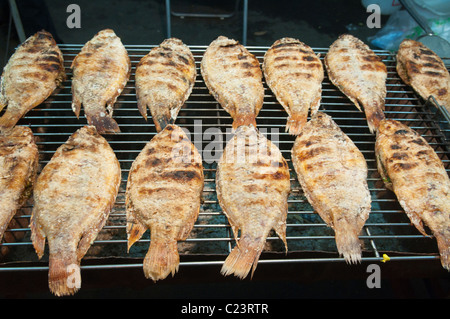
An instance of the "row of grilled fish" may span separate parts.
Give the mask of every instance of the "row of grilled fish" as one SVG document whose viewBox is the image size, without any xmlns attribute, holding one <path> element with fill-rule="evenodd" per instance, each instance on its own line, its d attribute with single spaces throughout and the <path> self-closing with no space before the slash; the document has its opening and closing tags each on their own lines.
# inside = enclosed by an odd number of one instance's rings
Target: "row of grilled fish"
<svg viewBox="0 0 450 319">
<path fill-rule="evenodd" d="M 149 106 L 158 133 L 145 147 L 134 162 L 128 178 L 127 191 L 127 230 L 129 247 L 140 238 L 147 228 L 151 229 L 151 246 L 143 262 L 146 277 L 158 280 L 177 270 L 179 261 L 176 242 L 187 237 L 198 215 L 203 184 L 203 174 L 201 157 L 179 127 L 174 124 L 178 111 L 189 95 L 196 75 L 194 59 L 187 48 L 177 39 L 168 39 L 142 59 L 136 71 L 136 85 L 139 109 L 145 118 Z M 217 168 L 216 180 L 218 200 L 232 227 L 238 243 L 223 264 L 222 272 L 244 278 L 256 265 L 270 230 L 274 229 L 286 244 L 287 197 L 290 189 L 288 166 L 280 151 L 256 129 L 256 117 L 262 105 L 262 74 L 255 57 L 236 41 L 220 37 L 207 48 L 200 67 L 209 90 L 233 118 L 234 136 L 227 145 Z M 313 52 L 296 40 L 282 39 L 267 52 L 263 67 L 266 78 L 272 78 L 270 85 L 289 114 L 288 129 L 298 136 L 291 152 L 294 168 L 306 196 L 317 212 L 335 231 L 338 250 L 350 263 L 361 259 L 361 250 L 358 235 L 370 211 L 370 194 L 366 183 L 367 169 L 363 155 L 327 114 L 317 111 L 320 101 L 321 63 Z M 110 112 L 102 115 L 101 108 L 92 101 L 93 91 L 79 89 L 80 102 L 91 111 L 94 125 L 79 129 L 58 151 L 42 172 L 35 187 L 35 202 L 31 226 L 33 243 L 38 254 L 42 257 L 45 238 L 49 241 L 50 255 L 49 286 L 56 295 L 75 293 L 77 286 L 68 284 L 68 268 L 74 265 L 75 275 L 70 278 L 79 278 L 78 265 L 98 232 L 102 227 L 114 202 L 120 180 L 120 167 L 109 145 L 99 134 L 116 127 L 111 120 L 112 101 L 121 93 L 119 87 L 108 101 Z M 415 136 L 412 142 L 424 148 L 413 154 L 411 148 L 406 148 L 401 155 L 383 150 L 386 145 L 395 151 L 399 136 L 408 142 L 410 135 L 399 131 L 410 132 L 407 127 L 389 134 L 391 127 L 401 126 L 400 122 L 385 120 L 379 116 L 380 102 L 374 108 L 365 107 L 369 122 L 377 133 L 377 152 L 382 173 L 393 179 L 406 177 L 412 164 L 387 165 L 397 159 L 416 162 L 416 156 L 428 154 L 416 167 L 413 174 L 424 173 L 422 187 L 433 191 L 429 201 L 438 197 L 431 213 L 424 213 L 425 206 L 421 212 L 405 208 L 409 216 L 416 216 L 415 226 L 423 219 L 436 235 L 442 256 L 448 256 L 445 231 L 448 226 L 448 209 L 438 203 L 448 204 L 448 176 L 429 145 Z M 85 61 L 114 36 L 105 34 L 86 46 L 86 50 L 74 62 L 86 67 Z M 403 203 L 414 197 L 414 193 L 397 186 L 392 188 L 399 197 L 404 193 Z M 305 84 L 297 86 L 283 81 L 282 69 Z M 112 72 L 124 74 L 130 70 L 111 64 Z M 35 170 L 30 169 L 22 175 L 29 185 Z M 294 93 L 311 83 L 311 94 Z M 292 72 L 296 64 L 312 73 Z M 380 61 L 368 54 L 365 63 L 373 62 L 378 66 Z M 73 183 L 82 183 L 78 192 L 70 193 Z M 312 119 L 307 123 L 304 108 L 311 109 Z M 99 158 L 105 159 L 108 171 L 101 170 Z M 423 165 L 437 167 L 430 175 Z M 439 175 L 440 180 L 431 186 L 430 178 Z M 449 268 L 448 257 L 442 257 L 444 267 Z M 78 74 L 93 74 L 81 67 Z M 105 83 L 98 81 L 96 87 L 105 87 Z M 102 192 L 93 191 L 93 186 L 102 188 Z M 117 77 L 114 83 L 127 83 Z M 299 107 L 298 101 L 310 101 Z M 81 170 L 74 176 L 74 167 Z M 370 72 L 380 72 L 380 66 Z M 80 80 L 78 88 L 85 86 Z M 17 193 L 23 194 L 28 187 Z"/>
<path fill-rule="evenodd" d="M 262 107 L 264 98 L 263 75 L 269 87 L 288 114 L 286 130 L 297 136 L 306 122 L 308 114 L 313 115 L 319 110 L 324 68 L 319 58 L 309 46 L 294 38 L 283 38 L 275 42 L 266 53 L 261 68 L 258 59 L 235 40 L 220 36 L 209 45 L 201 61 L 201 73 L 210 92 L 234 120 L 233 128 L 250 124 L 256 125 L 255 119 Z M 120 128 L 113 118 L 114 104 L 126 85 L 131 73 L 131 64 L 127 51 L 113 30 L 107 29 L 101 31 L 85 44 L 72 63 L 72 109 L 78 118 L 82 105 L 89 125 L 94 125 L 101 134 L 119 132 Z M 41 31 L 30 37 L 17 49 L 4 68 L 0 88 L 0 109 L 8 105 L 5 113 L 0 119 L 0 131 L 13 127 L 22 116 L 45 100 L 65 78 L 63 55 L 49 32 Z M 135 78 L 138 109 L 146 120 L 149 107 L 158 131 L 175 120 L 179 111 L 191 92 L 197 75 L 194 58 L 188 47 L 179 40 L 172 38 L 166 40 L 142 58 L 136 68 Z M 351 35 L 346 34 L 339 37 L 330 47 L 323 60 L 329 79 L 360 109 L 364 109 L 370 130 L 375 133 L 380 121 L 384 118 L 387 70 L 385 64 L 365 43 Z M 397 56 L 397 71 L 405 83 L 412 86 L 425 100 L 433 96 L 439 104 L 450 110 L 450 74 L 439 57 L 419 42 L 405 39 L 400 46 Z"/>
</svg>

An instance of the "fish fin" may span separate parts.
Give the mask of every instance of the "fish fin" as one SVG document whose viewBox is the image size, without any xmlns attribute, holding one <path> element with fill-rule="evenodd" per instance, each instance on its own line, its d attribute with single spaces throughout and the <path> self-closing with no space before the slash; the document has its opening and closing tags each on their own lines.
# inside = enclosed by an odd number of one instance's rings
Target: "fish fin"
<svg viewBox="0 0 450 319">
<path fill-rule="evenodd" d="M 221 274 L 225 276 L 232 274 L 241 279 L 246 278 L 251 269 L 251 278 L 255 270 L 261 253 L 264 245 L 264 241 L 255 242 L 251 240 L 248 236 L 244 236 L 239 240 L 239 244 L 235 246 L 226 259 L 223 265 L 221 270 Z"/>
<path fill-rule="evenodd" d="M 81 108 L 81 104 L 82 104 L 78 97 L 74 94 L 73 94 L 71 107 L 73 111 L 77 118 L 78 119 L 80 114 Z"/>
<path fill-rule="evenodd" d="M 233 131 L 237 129 L 238 127 L 246 125 L 245 126 L 253 125 L 256 129 L 257 126 L 256 121 L 256 116 L 253 114 L 245 114 L 241 115 L 237 115 L 234 119 L 232 126 Z"/>
<path fill-rule="evenodd" d="M 99 113 L 91 114 L 86 113 L 86 117 L 89 125 L 92 125 L 96 127 L 98 133 L 100 134 L 104 134 L 119 133 L 120 129 L 116 121 L 105 113 L 103 114 Z"/>
<path fill-rule="evenodd" d="M 10 112 L 9 111 L 8 113 L 9 107 L 0 119 L 0 131 L 4 132 L 9 130 L 13 128 L 17 123 L 20 119 L 22 117 L 17 115 Z"/>
<path fill-rule="evenodd" d="M 136 221 L 132 222 L 128 221 L 127 224 L 127 236 L 128 238 L 127 251 L 129 251 L 132 245 L 141 238 L 144 233 L 146 232 L 147 228 L 142 224 Z"/>
<path fill-rule="evenodd" d="M 179 256 L 178 252 L 177 241 L 172 239 L 166 240 L 168 239 L 151 239 L 150 246 L 149 250 L 146 255 L 143 262 L 143 268 L 145 277 L 153 280 L 154 281 L 165 279 L 172 272 L 172 276 L 178 271 L 179 263 Z"/>
<path fill-rule="evenodd" d="M 51 254 L 49 260 L 49 273 L 48 278 L 50 291 L 57 296 L 63 296 L 72 295 L 79 290 L 81 283 L 81 277 L 79 264 L 76 253 L 63 252 L 56 254 Z"/>
<path fill-rule="evenodd" d="M 286 131 L 291 135 L 298 135 L 301 131 L 302 127 L 303 128 L 307 121 L 307 114 L 296 114 L 288 117 L 286 125 Z"/>
<path fill-rule="evenodd" d="M 361 243 L 358 236 L 356 232 L 352 231 L 351 227 L 336 227 L 335 230 L 335 239 L 337 248 L 340 255 L 344 257 L 345 261 L 350 264 L 356 264 L 361 262 Z"/>
<path fill-rule="evenodd" d="M 435 231 L 434 235 L 437 241 L 438 247 L 439 250 L 441 263 L 443 267 L 444 268 L 449 271 L 450 271 L 450 240 L 441 234 Z"/>
<path fill-rule="evenodd" d="M 274 229 L 277 234 L 283 242 L 283 243 L 285 247 L 286 253 L 288 252 L 288 248 L 286 236 L 286 224 L 287 223 L 283 222 L 275 226 Z"/>
<path fill-rule="evenodd" d="M 32 216 L 30 226 L 29 226 L 31 230 L 31 240 L 34 248 L 39 259 L 41 259 L 44 253 L 46 238 L 45 240 L 45 235 L 36 224 L 33 217 Z"/>
<path fill-rule="evenodd" d="M 137 106 L 139 111 L 142 116 L 146 121 L 148 120 L 147 111 L 147 104 L 139 100 L 141 99 L 137 98 Z"/>
</svg>

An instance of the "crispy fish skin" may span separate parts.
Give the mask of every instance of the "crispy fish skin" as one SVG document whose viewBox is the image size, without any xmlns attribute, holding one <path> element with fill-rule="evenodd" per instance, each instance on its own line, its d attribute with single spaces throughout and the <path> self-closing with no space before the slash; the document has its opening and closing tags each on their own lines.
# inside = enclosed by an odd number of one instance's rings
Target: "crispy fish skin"
<svg viewBox="0 0 450 319">
<path fill-rule="evenodd" d="M 77 117 L 79 116 L 82 104 L 89 125 L 94 125 L 100 134 L 107 134 L 121 132 L 117 122 L 111 117 L 113 116 L 114 104 L 126 85 L 131 72 L 131 62 L 126 49 L 123 45 L 119 37 L 110 29 L 106 29 L 99 32 L 89 41 L 85 44 L 79 53 L 74 59 L 71 66 L 73 70 L 72 89 L 72 108 Z"/>
<path fill-rule="evenodd" d="M 395 193 L 400 204 L 412 223 L 423 235 L 427 236 L 422 223 L 428 226 L 437 241 L 442 265 L 445 269 L 450 270 L 450 182 L 449 177 L 441 160 L 425 139 L 412 129 L 396 120 L 384 120 L 380 124 L 375 146 L 378 170 L 388 188 Z"/>
<path fill-rule="evenodd" d="M 0 130 L 8 130 L 15 126 L 18 121 L 27 113 L 32 109 L 46 100 L 61 83 L 65 78 L 65 74 L 63 62 L 63 56 L 52 35 L 44 30 L 36 33 L 19 46 L 4 68 L 0 82 L 0 111 L 8 104 L 6 111 L 0 119 Z"/>
<path fill-rule="evenodd" d="M 180 40 L 176 38 L 171 38 L 163 41 L 159 46 L 154 48 L 145 56 L 140 61 L 136 68 L 135 78 L 136 88 L 136 93 L 138 108 L 142 116 L 147 120 L 147 107 L 149 107 L 157 132 L 159 132 L 168 124 L 174 124 L 180 109 L 188 98 L 192 91 L 197 73 L 195 62 L 193 55 L 189 48 Z"/>
<path fill-rule="evenodd" d="M 144 259 L 143 265 L 144 275 L 154 281 L 165 279 L 170 273 L 174 274 L 178 271 L 179 259 L 177 241 L 184 240 L 188 237 L 199 214 L 204 181 L 203 169 L 201 156 L 181 128 L 173 124 L 169 124 L 151 140 L 145 146 L 133 163 L 129 174 L 126 192 L 126 203 L 128 250 L 149 228 L 151 238 L 149 250 Z"/>
<path fill-rule="evenodd" d="M 207 47 L 201 62 L 201 73 L 209 91 L 224 109 L 230 114 L 234 121 L 232 126 L 234 130 L 242 125 L 248 125 L 253 124 L 256 128 L 256 117 L 263 105 L 264 93 L 264 89 L 262 81 L 262 71 L 256 57 L 237 41 L 224 36 L 220 36 Z"/>
<path fill-rule="evenodd" d="M 422 43 L 408 39 L 404 39 L 400 45 L 396 56 L 397 60 L 396 68 L 400 77 L 406 84 L 410 86 L 425 100 L 433 96 L 439 104 L 443 106 L 450 112 L 450 75 L 445 65 L 440 57 Z"/>
<path fill-rule="evenodd" d="M 52 158 L 43 169 L 36 182 L 33 195 L 34 201 L 30 225 L 32 243 L 39 258 L 43 257 L 46 238 L 49 246 L 49 287 L 51 292 L 58 296 L 71 295 L 78 291 L 79 287 L 76 283 L 81 281 L 79 266 L 82 259 L 106 221 L 113 206 L 116 198 L 121 180 L 121 172 L 120 165 L 112 149 L 104 138 L 99 135 L 94 126 L 85 126 L 76 131 L 66 142 L 58 148 Z"/>
<path fill-rule="evenodd" d="M 315 114 L 318 110 L 320 106 L 322 87 L 322 82 L 324 78 L 324 69 L 322 63 L 319 58 L 310 47 L 297 39 L 289 38 L 283 38 L 274 42 L 273 44 L 265 54 L 262 66 L 263 72 L 267 83 L 279 102 L 284 108 L 288 114 L 288 118 L 286 126 L 286 131 L 293 135 L 298 135 L 302 127 L 306 124 L 308 113 Z"/>
<path fill-rule="evenodd" d="M 290 178 L 288 166 L 279 149 L 253 126 L 239 126 L 232 138 L 227 144 L 216 169 L 216 189 L 218 201 L 232 228 L 237 244 L 226 259 L 221 270 L 222 275 L 233 274 L 242 279 L 246 277 L 252 268 L 253 274 L 269 233 L 273 228 L 283 241 L 287 251 L 286 232 L 286 222 L 288 206 L 287 201 L 290 190 Z M 240 239 L 237 238 L 240 229 Z"/>
<path fill-rule="evenodd" d="M 4 233 L 15 214 L 30 196 L 35 181 L 38 168 L 39 156 L 38 149 L 35 143 L 34 136 L 30 128 L 22 126 L 16 126 L 9 131 L 0 133 L 0 208 L 0 241 L 2 240 Z"/>
<path fill-rule="evenodd" d="M 340 36 L 330 47 L 324 59 L 324 63 L 330 80 L 337 87 L 354 103 L 357 108 L 361 110 L 360 104 L 363 106 L 369 128 L 372 133 L 376 132 L 379 122 L 385 118 L 384 112 L 385 106 L 386 88 L 387 68 L 380 58 L 363 42 L 359 39 L 351 35 L 345 34 Z"/>
<path fill-rule="evenodd" d="M 305 126 L 301 134 L 296 138 L 292 151 L 292 161 L 299 181 L 307 199 L 319 215 L 335 232 L 335 239 L 338 251 L 348 263 L 356 263 L 361 261 L 361 245 L 358 237 L 371 211 L 371 198 L 367 183 L 368 170 L 365 158 L 353 142 L 339 127 L 330 116 L 322 112 L 317 112 Z"/>
</svg>

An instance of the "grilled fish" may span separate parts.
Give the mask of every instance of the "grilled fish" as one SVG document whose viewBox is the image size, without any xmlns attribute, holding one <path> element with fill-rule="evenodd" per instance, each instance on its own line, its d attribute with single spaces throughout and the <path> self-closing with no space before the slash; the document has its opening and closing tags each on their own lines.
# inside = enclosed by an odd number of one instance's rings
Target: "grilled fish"
<svg viewBox="0 0 450 319">
<path fill-rule="evenodd" d="M 170 273 L 174 274 L 178 271 L 179 259 L 177 241 L 186 239 L 191 231 L 199 213 L 204 180 L 201 156 L 181 128 L 175 125 L 169 124 L 151 140 L 147 144 L 134 161 L 129 174 L 126 193 L 128 249 L 140 238 L 146 230 L 150 229 L 151 240 L 149 250 L 144 259 L 143 265 L 144 275 L 154 281 L 166 278 Z"/>
<path fill-rule="evenodd" d="M 253 274 L 269 233 L 273 229 L 283 241 L 287 251 L 286 233 L 287 201 L 290 189 L 290 178 L 288 166 L 279 149 L 253 126 L 239 126 L 232 138 L 227 144 L 217 167 L 216 176 L 216 188 L 218 201 L 232 228 L 237 244 L 226 259 L 221 270 L 222 275 L 233 274 L 242 279 L 246 277 L 251 269 Z M 240 229 L 240 239 L 237 238 Z"/>
<path fill-rule="evenodd" d="M 72 89 L 72 109 L 78 118 L 83 104 L 84 111 L 88 124 L 96 127 L 99 134 L 107 134 L 121 131 L 117 123 L 112 117 L 113 116 L 114 104 L 124 88 L 129 78 L 131 70 L 131 63 L 128 54 L 119 37 L 115 34 L 113 30 L 105 29 L 96 34 L 93 38 L 84 45 L 80 52 L 74 59 L 71 66 L 73 70 Z"/>
<path fill-rule="evenodd" d="M 163 41 L 159 46 L 152 49 L 147 55 L 142 58 L 137 66 L 135 75 L 136 93 L 138 108 L 142 116 L 147 120 L 147 106 L 150 110 L 158 133 L 168 124 L 173 124 L 181 108 L 191 93 L 194 85 L 197 72 L 194 58 L 191 51 L 181 40 L 175 38 L 171 38 Z"/>
<path fill-rule="evenodd" d="M 317 213 L 335 232 L 335 239 L 338 251 L 348 263 L 358 263 L 361 259 L 361 245 L 358 237 L 369 215 L 371 208 L 371 198 L 367 183 L 368 168 L 363 155 L 352 141 L 338 126 L 329 115 L 318 111 L 305 126 L 302 132 L 296 139 L 292 151 L 292 161 L 299 181 L 307 199 Z"/>
<path fill-rule="evenodd" d="M 363 106 L 369 128 L 372 133 L 376 132 L 379 122 L 385 118 L 384 112 L 385 106 L 387 69 L 385 65 L 382 61 L 365 43 L 351 35 L 344 34 L 340 36 L 330 47 L 324 59 L 325 66 L 330 80 L 337 87 L 352 101 L 359 110 L 361 110 L 360 104 Z"/>
<path fill-rule="evenodd" d="M 307 121 L 308 112 L 311 111 L 311 115 L 315 114 L 320 106 L 322 87 L 322 83 L 324 76 L 324 72 L 322 64 L 319 58 L 309 46 L 296 39 L 290 38 L 284 38 L 275 41 L 269 50 L 265 53 L 263 65 L 263 70 L 266 82 L 288 114 L 286 129 L 291 135 L 298 135 Z"/>
<path fill-rule="evenodd" d="M 20 126 L 16 126 L 8 131 L 0 134 L 0 225 L 0 242 L 5 231 L 16 212 L 25 202 L 31 194 L 33 185 L 35 181 L 38 165 L 39 156 L 37 147 L 34 140 L 34 136 L 32 132 L 28 127 Z"/>
<path fill-rule="evenodd" d="M 119 163 L 113 151 L 106 140 L 100 135 L 93 126 L 85 126 L 73 133 L 66 143 L 59 147 L 51 159 L 43 169 L 36 182 L 33 195 L 34 202 L 30 223 L 32 243 L 39 258 L 43 257 L 46 237 L 49 245 L 49 287 L 51 292 L 58 296 L 75 294 L 80 287 L 81 280 L 79 264 L 105 223 L 114 204 L 118 191 L 121 179 L 121 171 Z"/>
<path fill-rule="evenodd" d="M 62 82 L 65 78 L 65 74 L 63 62 L 63 56 L 51 34 L 43 30 L 30 37 L 23 43 L 19 46 L 4 68 L 0 82 L 0 111 L 7 105 L 7 109 L 0 119 L 0 130 L 7 130 L 13 127 L 26 113 L 46 100 Z"/>
<path fill-rule="evenodd" d="M 220 36 L 210 44 L 205 52 L 201 62 L 201 73 L 206 85 L 210 92 L 223 108 L 230 114 L 233 119 L 232 126 L 234 130 L 242 125 L 256 125 L 255 119 L 263 105 L 264 93 L 264 88 L 262 82 L 262 72 L 256 57 L 237 41 L 228 38 L 223 36 Z"/>
<path fill-rule="evenodd" d="M 438 103 L 444 107 L 450 112 L 450 75 L 441 58 L 423 44 L 417 41 L 406 39 L 400 44 L 397 54 L 397 71 L 400 77 L 405 83 L 413 88 L 420 96 L 426 100 L 432 95 Z"/>
<path fill-rule="evenodd" d="M 395 193 L 400 204 L 412 223 L 423 235 L 427 236 L 423 224 L 424 222 L 436 238 L 441 258 L 441 263 L 445 269 L 450 270 L 450 182 L 449 177 L 442 162 L 424 138 L 412 129 L 396 120 L 384 120 L 380 124 L 375 147 L 378 170 L 387 188 Z"/>
</svg>

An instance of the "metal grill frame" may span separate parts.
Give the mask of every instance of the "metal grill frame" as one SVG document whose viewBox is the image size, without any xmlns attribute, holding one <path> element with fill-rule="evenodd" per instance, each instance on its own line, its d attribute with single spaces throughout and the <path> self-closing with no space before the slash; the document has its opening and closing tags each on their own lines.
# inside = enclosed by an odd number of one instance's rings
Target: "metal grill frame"
<svg viewBox="0 0 450 319">
<path fill-rule="evenodd" d="M 372 212 L 360 236 L 364 244 L 362 262 L 380 262 L 383 253 L 387 253 L 391 260 L 434 260 L 439 258 L 436 241 L 420 234 L 411 224 L 392 193 L 385 188 L 377 172 L 374 151 L 375 136 L 369 131 L 365 117 L 329 80 L 326 74 L 322 86 L 322 101 L 320 110 L 330 114 L 340 127 L 355 143 L 365 156 L 369 170 L 368 180 L 372 197 Z M 144 248 L 134 256 L 127 253 L 124 193 L 128 171 L 132 162 L 145 145 L 156 133 L 151 117 L 147 123 L 138 112 L 134 87 L 134 72 L 138 61 L 156 45 L 126 45 L 132 64 L 132 73 L 125 89 L 116 102 L 114 116 L 122 132 L 115 135 L 104 135 L 116 153 L 121 165 L 123 175 L 119 194 L 108 221 L 81 263 L 81 269 L 96 269 L 142 267 L 142 261 L 151 239 L 144 237 L 138 242 Z M 287 223 L 288 253 L 282 248 L 281 240 L 273 234 L 266 239 L 270 247 L 262 253 L 259 263 L 293 263 L 344 262 L 335 249 L 333 233 L 311 208 L 299 185 L 289 157 L 294 138 L 285 132 L 286 114 L 264 81 L 265 92 L 264 105 L 257 119 L 259 129 L 268 133 L 268 137 L 277 144 L 288 162 L 291 173 L 291 190 Z M 449 172 L 450 163 L 448 118 L 442 110 L 418 97 L 412 89 L 401 81 L 395 69 L 395 55 L 388 51 L 373 50 L 382 58 L 388 69 L 386 107 L 386 117 L 402 121 L 420 133 L 437 152 Z M 40 152 L 41 168 L 48 162 L 56 149 L 75 131 L 87 123 L 83 112 L 77 120 L 71 108 L 71 62 L 83 45 L 76 44 L 60 44 L 64 56 L 67 78 L 60 88 L 45 102 L 28 113 L 18 124 L 30 126 L 36 137 Z M 184 251 L 180 253 L 180 266 L 220 265 L 234 246 L 235 242 L 231 229 L 217 202 L 215 195 L 215 164 L 205 165 L 205 178 L 204 199 L 198 220 L 192 232 L 197 234 L 180 243 L 192 247 L 217 243 L 224 244 L 227 250 L 218 252 Z M 209 93 L 200 74 L 200 61 L 207 46 L 189 46 L 196 60 L 198 75 L 191 95 L 179 114 L 176 124 L 188 130 L 194 142 L 209 128 L 219 129 L 224 133 L 222 141 L 216 141 L 224 148 L 227 139 L 231 137 L 231 119 Z M 48 259 L 38 260 L 30 240 L 30 229 L 25 226 L 7 229 L 19 238 L 15 241 L 1 243 L 10 251 L 0 262 L 0 272 L 43 270 L 48 270 Z M 32 198 L 14 219 L 21 222 L 29 220 L 32 204 Z M 262 62 L 268 47 L 247 46 L 248 50 Z M 397 249 L 395 243 L 412 242 L 413 249 Z M 329 48 L 312 48 L 323 59 Z M 310 249 L 297 249 L 295 243 L 313 243 Z M 112 254 L 96 255 L 96 251 L 110 251 L 104 247 L 114 247 Z M 196 144 L 201 154 L 209 140 Z M 217 230 L 225 235 L 210 235 L 211 230 Z M 202 121 L 201 131 L 196 131 L 196 123 Z M 312 229 L 318 230 L 312 235 L 306 232 Z M 28 257 L 20 259 L 24 252 L 28 252 Z M 209 222 L 213 217 L 222 222 Z M 320 242 L 326 242 L 326 249 L 322 248 Z M 101 239 L 110 234 L 114 233 L 111 238 Z M 14 253 L 17 249 L 23 253 Z"/>
</svg>

